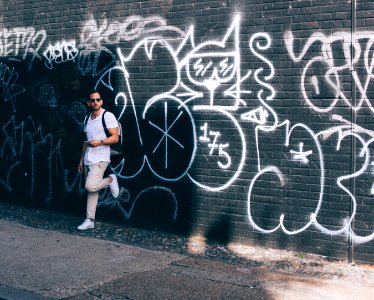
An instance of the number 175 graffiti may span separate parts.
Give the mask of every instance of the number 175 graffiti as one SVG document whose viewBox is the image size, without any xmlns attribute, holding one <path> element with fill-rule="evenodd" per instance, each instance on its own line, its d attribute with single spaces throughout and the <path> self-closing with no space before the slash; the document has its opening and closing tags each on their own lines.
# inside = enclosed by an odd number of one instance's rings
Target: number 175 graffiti
<svg viewBox="0 0 374 300">
<path fill-rule="evenodd" d="M 212 131 L 210 130 L 208 134 L 208 123 L 203 123 L 205 124 L 199 128 L 203 131 L 203 135 L 199 137 L 200 141 L 208 143 L 207 147 L 211 149 L 210 150 L 209 155 L 213 155 L 215 151 L 215 149 L 218 149 L 218 155 L 220 156 L 224 156 L 226 160 L 226 164 L 224 164 L 220 161 L 217 162 L 218 166 L 223 169 L 225 169 L 229 168 L 231 164 L 231 160 L 230 155 L 223 149 L 229 147 L 229 143 L 222 144 L 218 144 L 218 140 L 221 135 L 220 132 L 216 131 Z"/>
</svg>

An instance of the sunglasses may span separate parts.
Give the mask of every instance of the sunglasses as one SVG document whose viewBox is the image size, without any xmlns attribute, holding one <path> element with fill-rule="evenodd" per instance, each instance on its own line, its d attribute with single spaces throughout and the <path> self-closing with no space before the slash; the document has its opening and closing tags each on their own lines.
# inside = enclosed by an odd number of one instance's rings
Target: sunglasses
<svg viewBox="0 0 374 300">
<path fill-rule="evenodd" d="M 98 102 L 99 102 L 103 99 L 99 98 L 94 99 L 96 98 L 91 98 L 89 99 L 91 103 Z"/>
</svg>

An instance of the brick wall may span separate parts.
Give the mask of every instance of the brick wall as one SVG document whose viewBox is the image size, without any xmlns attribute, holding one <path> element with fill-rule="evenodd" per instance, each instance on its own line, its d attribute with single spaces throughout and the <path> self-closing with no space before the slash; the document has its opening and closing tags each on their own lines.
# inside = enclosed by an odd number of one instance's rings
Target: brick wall
<svg viewBox="0 0 374 300">
<path fill-rule="evenodd" d="M 113 112 L 121 123 L 124 133 L 123 156 L 112 159 L 111 168 L 119 178 L 122 196 L 114 200 L 107 190 L 100 193 L 98 218 L 124 221 L 124 224 L 157 227 L 163 230 L 179 231 L 191 236 L 202 235 L 209 241 L 246 243 L 313 253 L 346 259 L 352 255 L 355 261 L 374 262 L 373 122 L 374 4 L 370 0 L 234 1 L 61 1 L 16 1 L 4 1 L 0 9 L 0 136 L 0 187 L 3 199 L 84 213 L 85 196 L 83 175 L 76 172 L 83 138 L 83 120 L 88 111 L 85 96 L 94 87 L 101 91 L 105 108 Z"/>
</svg>

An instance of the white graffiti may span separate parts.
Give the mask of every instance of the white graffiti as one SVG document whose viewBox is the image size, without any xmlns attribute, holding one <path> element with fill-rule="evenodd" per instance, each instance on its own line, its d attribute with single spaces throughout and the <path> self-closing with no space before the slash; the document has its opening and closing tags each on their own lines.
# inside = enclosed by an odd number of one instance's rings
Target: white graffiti
<svg viewBox="0 0 374 300">
<path fill-rule="evenodd" d="M 262 176 L 266 174 L 274 174 L 279 181 L 281 186 L 288 189 L 292 189 L 292 182 L 296 182 L 301 178 L 292 174 L 286 175 L 288 168 L 279 167 L 283 165 L 282 160 L 278 161 L 279 166 L 267 164 L 266 159 L 261 158 L 261 139 L 260 134 L 270 135 L 284 136 L 277 131 L 285 129 L 284 135 L 285 135 L 283 145 L 280 145 L 278 149 L 273 150 L 279 152 L 282 157 L 285 151 L 291 154 L 290 161 L 295 153 L 287 149 L 292 146 L 294 140 L 306 140 L 302 142 L 303 148 L 303 152 L 306 147 L 313 150 L 308 150 L 307 153 L 312 157 L 308 160 L 303 161 L 309 169 L 309 173 L 315 175 L 319 180 L 319 193 L 314 201 L 316 204 L 316 209 L 310 214 L 315 217 L 320 209 L 323 200 L 324 178 L 325 171 L 322 150 L 321 146 L 314 133 L 306 126 L 302 124 L 297 124 L 291 127 L 290 121 L 285 121 L 272 130 L 268 130 L 260 126 L 256 127 L 256 138 L 258 162 L 258 172 L 251 182 L 248 194 L 247 211 L 250 224 L 257 230 L 266 233 L 270 233 L 274 232 L 280 228 L 287 234 L 297 234 L 308 228 L 315 220 L 311 218 L 305 220 L 306 224 L 299 229 L 291 230 L 284 225 L 285 213 L 280 213 L 278 225 L 271 229 L 267 229 L 263 228 L 257 224 L 253 215 L 252 206 L 252 198 L 255 194 L 253 191 Z M 282 152 L 280 146 L 286 147 Z M 299 146 L 301 142 L 296 142 Z M 297 163 L 299 159 L 293 162 Z M 287 160 L 287 157 L 282 159 Z"/>
<path fill-rule="evenodd" d="M 162 179 L 167 180 L 176 181 L 185 176 L 193 161 L 194 155 L 196 151 L 196 133 L 195 126 L 191 112 L 186 105 L 177 98 L 170 95 L 161 95 L 151 99 L 150 99 L 143 111 L 142 118 L 143 120 L 147 120 L 150 125 L 158 131 L 161 132 L 161 139 L 155 142 L 154 147 L 150 148 L 151 152 L 146 155 L 145 159 L 153 173 Z M 179 151 L 185 158 L 188 163 L 185 170 L 177 177 L 170 177 L 163 175 L 164 171 L 168 171 L 170 163 L 168 165 L 168 153 L 172 148 L 175 156 L 175 151 Z M 192 151 L 188 151 L 187 147 L 186 147 L 177 140 L 181 140 L 176 137 L 176 133 L 182 134 L 180 129 L 184 127 L 186 119 L 188 121 L 192 132 L 191 137 L 193 136 L 194 143 L 193 144 Z M 163 140 L 165 152 L 164 167 L 162 173 L 160 169 L 153 166 L 155 161 L 158 160 L 158 156 L 154 156 L 155 152 Z M 153 122 L 151 117 L 147 117 L 150 109 L 158 107 L 164 109 L 163 120 L 159 127 Z M 174 130 L 174 136 L 168 134 L 170 128 L 178 126 L 179 130 Z M 169 115 L 173 114 L 172 123 L 168 122 Z M 170 102 L 169 106 L 174 108 L 172 112 L 169 108 L 169 111 L 165 110 L 168 105 Z M 168 143 L 169 139 L 174 142 L 174 148 Z M 190 155 L 189 159 L 185 154 Z M 170 166 L 174 169 L 174 164 Z"/>
<path fill-rule="evenodd" d="M 352 226 L 357 210 L 357 196 L 346 186 L 352 178 L 358 178 L 369 170 L 371 157 L 369 149 L 374 140 L 373 138 L 366 142 L 360 135 L 349 132 L 345 133 L 339 129 L 326 135 L 326 131 L 322 131 L 318 133 L 314 133 L 306 126 L 302 124 L 295 124 L 290 130 L 290 123 L 287 121 L 279 125 L 275 131 L 269 131 L 261 126 L 256 127 L 256 135 L 258 162 L 259 162 L 258 169 L 259 171 L 251 182 L 248 193 L 247 208 L 249 223 L 257 230 L 264 233 L 272 233 L 280 229 L 285 233 L 291 235 L 298 234 L 313 226 L 324 234 L 333 235 L 343 235 L 350 236 L 355 244 L 368 242 L 373 239 L 374 235 L 362 236 L 356 234 Z M 331 139 L 333 134 L 338 134 L 336 145 L 337 156 L 343 150 L 341 145 L 343 141 L 350 141 L 353 137 L 358 143 L 360 161 L 357 170 L 348 175 L 336 176 L 336 188 L 349 198 L 352 209 L 349 216 L 341 220 L 341 228 L 335 229 L 330 229 L 328 225 L 322 224 L 319 219 L 326 196 L 324 192 L 325 182 L 325 159 L 320 141 L 327 138 Z M 308 194 L 309 201 L 314 204 L 315 209 L 311 211 L 309 215 L 305 215 L 304 221 L 305 225 L 300 225 L 300 228 L 289 228 L 286 223 L 292 224 L 289 214 L 283 212 L 279 212 L 279 223 L 270 228 L 265 227 L 258 224 L 259 216 L 262 212 L 258 210 L 256 212 L 252 207 L 252 203 L 256 197 L 257 182 L 261 182 L 261 178 L 273 174 L 279 183 L 279 189 L 286 189 L 289 191 L 293 191 L 297 194 L 297 184 L 301 181 L 304 186 L 311 186 L 315 185 L 314 178 L 320 178 L 319 185 L 319 193 L 315 192 Z M 285 126 L 285 138 L 284 145 L 286 149 L 291 147 L 289 158 L 285 155 L 279 154 L 287 164 L 280 159 L 277 165 L 268 165 L 266 157 L 262 158 L 261 143 L 262 139 L 267 138 L 267 143 L 269 143 L 268 136 L 270 134 L 280 136 L 284 135 L 275 132 Z M 306 168 L 305 174 L 309 177 L 301 177 L 297 173 L 293 174 L 293 170 L 299 169 L 302 164 Z M 298 206 L 290 202 L 286 202 L 284 198 L 284 204 L 280 206 L 285 212 L 290 210 L 285 203 L 289 203 L 292 208 Z M 266 200 L 262 200 L 262 204 L 274 202 L 274 198 Z M 301 164 L 292 168 L 290 162 Z M 281 149 L 274 149 L 274 152 L 280 152 Z M 368 188 L 367 193 L 371 194 L 371 188 Z M 295 145 L 298 150 L 292 150 Z M 308 133 L 303 136 L 302 131 Z M 311 197 L 315 193 L 315 200 Z M 261 134 L 265 136 L 261 139 Z"/>
<path fill-rule="evenodd" d="M 194 146 L 186 148 L 179 142 L 177 137 L 168 132 L 172 127 L 175 134 L 182 134 L 181 130 L 174 129 L 186 127 L 185 123 L 190 124 L 192 130 L 191 137 L 195 135 L 193 119 L 190 111 L 184 103 L 176 97 L 166 94 L 159 95 L 149 100 L 142 113 L 142 119 L 139 118 L 134 99 L 131 92 L 131 86 L 128 80 L 128 73 L 125 67 L 121 67 L 115 67 L 104 73 L 97 83 L 96 87 L 102 85 L 107 89 L 114 91 L 116 87 L 112 85 L 111 79 L 113 74 L 119 73 L 122 74 L 123 79 L 126 84 L 127 90 L 118 92 L 115 99 L 115 103 L 123 108 L 117 118 L 121 121 L 128 106 L 130 106 L 135 119 L 140 147 L 144 144 L 141 128 L 140 121 L 143 120 L 148 124 L 148 131 L 155 131 L 156 135 L 161 133 L 160 139 L 156 141 L 154 145 L 147 149 L 148 154 L 144 154 L 138 170 L 135 170 L 134 174 L 126 175 L 122 173 L 124 160 L 114 167 L 118 175 L 128 178 L 135 177 L 147 164 L 154 174 L 165 180 L 176 181 L 185 175 L 191 163 L 195 150 Z M 179 171 L 175 171 L 175 165 L 168 164 L 168 153 L 173 145 L 167 141 L 172 140 L 177 150 L 186 160 L 188 164 Z M 147 54 L 151 55 L 152 51 L 148 47 L 154 48 L 157 43 L 163 46 L 168 44 L 161 41 L 150 41 L 146 40 L 139 44 L 132 52 L 129 57 L 124 57 L 120 54 L 122 64 L 131 59 L 137 49 L 144 46 Z M 157 153 L 162 141 L 164 144 L 164 162 L 163 166 L 153 166 L 152 162 L 159 161 Z M 163 117 L 162 123 L 152 121 L 153 115 L 147 112 L 155 109 L 158 110 Z M 174 170 L 173 175 L 167 173 L 172 169 Z M 173 120 L 171 123 L 167 123 L 169 118 Z"/>
<path fill-rule="evenodd" d="M 169 134 L 169 131 L 173 129 L 174 124 L 176 123 L 183 113 L 184 112 L 180 112 L 175 118 L 171 124 L 169 126 L 168 117 L 168 102 L 163 102 L 164 106 L 164 124 L 163 128 L 162 128 L 153 122 L 149 120 L 149 124 L 161 132 L 162 136 L 160 140 L 154 148 L 152 152 L 153 153 L 155 153 L 159 148 L 162 142 L 166 143 L 165 144 L 165 149 L 168 149 L 168 146 L 169 140 L 173 142 L 178 146 L 183 149 L 184 147 L 182 143 L 180 142 L 175 138 Z M 169 168 L 168 167 L 168 153 L 166 150 L 165 155 L 165 169 Z"/>
<path fill-rule="evenodd" d="M 201 112 L 201 115 L 214 113 L 218 116 L 220 116 L 220 121 L 225 120 L 229 120 L 231 125 L 230 130 L 231 135 L 234 131 L 238 135 L 241 148 L 239 152 L 240 155 L 236 155 L 236 149 L 229 148 L 229 143 L 226 143 L 217 145 L 217 139 L 215 142 L 209 143 L 205 141 L 208 137 L 203 136 L 202 141 L 199 146 L 205 148 L 206 146 L 209 156 L 213 154 L 215 148 L 218 147 L 219 151 L 215 151 L 219 154 L 216 157 L 218 166 L 222 169 L 222 174 L 226 174 L 227 182 L 221 182 L 220 184 L 208 182 L 209 178 L 204 178 L 203 174 L 199 175 L 195 172 L 189 172 L 188 177 L 198 186 L 210 191 L 220 191 L 229 187 L 239 176 L 243 168 L 247 152 L 246 147 L 247 149 L 244 133 L 238 121 L 227 111 L 221 108 L 208 105 L 195 105 L 192 110 L 196 112 Z M 215 123 L 209 122 L 200 127 L 208 126 L 207 124 L 212 127 L 219 128 L 219 122 Z M 230 139 L 228 135 L 224 136 L 220 132 L 219 137 Z M 218 134 L 212 134 L 217 138 L 218 138 Z M 221 161 L 222 156 L 226 163 Z M 197 155 L 194 159 L 198 160 Z M 219 132 L 215 130 L 212 132 Z M 205 156 L 202 154 L 198 156 Z"/>
<path fill-rule="evenodd" d="M 261 59 L 261 61 L 265 62 L 266 66 L 271 70 L 268 75 L 264 76 L 264 81 L 268 81 L 272 79 L 274 75 L 274 68 L 272 63 L 265 57 L 261 54 L 257 52 L 256 48 L 260 50 L 264 50 L 268 49 L 271 45 L 271 40 L 268 34 L 262 33 L 258 33 L 253 35 L 250 39 L 249 44 L 251 49 L 255 56 Z M 258 68 L 255 72 L 254 76 L 257 83 L 264 87 L 265 87 L 269 90 L 270 94 L 265 97 L 266 100 L 270 100 L 274 99 L 275 91 L 273 87 L 269 84 L 261 80 L 258 76 L 265 70 L 262 68 Z M 260 89 L 258 93 L 258 99 L 264 100 L 263 96 L 264 90 Z M 255 43 L 255 39 L 262 39 L 266 42 L 263 46 L 259 40 Z"/>
<path fill-rule="evenodd" d="M 351 33 L 347 32 L 335 32 L 333 35 L 327 36 L 320 32 L 314 33 L 307 41 L 301 51 L 298 55 L 294 53 L 294 39 L 292 31 L 285 32 L 284 38 L 288 52 L 294 62 L 299 63 L 307 54 L 309 49 L 315 44 L 320 43 L 321 50 L 320 54 L 311 58 L 305 66 L 301 78 L 301 90 L 307 104 L 317 112 L 325 113 L 331 111 L 337 104 L 340 99 L 346 106 L 358 111 L 364 107 L 368 107 L 374 113 L 372 105 L 367 93 L 374 77 L 373 71 L 374 65 L 373 45 L 374 43 L 374 31 L 369 31 L 355 32 L 353 42 Z M 345 71 L 351 72 L 355 84 L 360 94 L 360 97 L 357 103 L 352 103 L 350 97 L 346 95 L 343 85 L 342 77 Z M 319 96 L 320 92 L 324 88 L 328 88 L 331 94 L 330 99 L 323 107 L 318 105 L 318 101 L 313 99 L 314 95 Z M 365 76 L 359 76 L 356 66 L 359 61 L 363 61 Z M 319 73 L 323 70 L 322 75 L 316 75 L 313 68 L 318 68 Z M 335 49 L 339 46 L 343 49 L 340 53 L 336 53 Z M 353 58 L 351 52 L 351 45 L 353 48 Z M 341 62 L 341 57 L 344 57 L 344 63 Z M 366 46 L 361 44 L 366 43 Z"/>
<path fill-rule="evenodd" d="M 292 159 L 296 161 L 300 161 L 301 163 L 306 164 L 309 162 L 308 157 L 309 156 L 314 152 L 311 150 L 304 152 L 303 149 L 304 145 L 301 141 L 299 144 L 299 150 L 290 150 L 290 152 L 292 155 Z"/>
<path fill-rule="evenodd" d="M 176 37 L 184 37 L 185 33 L 177 27 L 167 25 L 166 21 L 158 16 L 149 16 L 145 17 L 139 16 L 130 16 L 121 21 L 114 21 L 109 24 L 106 18 L 100 24 L 92 18 L 84 23 L 80 36 L 79 48 L 80 52 L 77 59 L 77 67 L 82 75 L 91 75 L 92 77 L 99 76 L 115 63 L 115 55 L 110 51 L 106 45 L 119 43 L 133 41 L 144 35 L 154 34 L 156 33 L 166 37 L 170 35 Z"/>
<path fill-rule="evenodd" d="M 250 37 L 249 46 L 253 55 L 259 58 L 265 65 L 267 72 L 263 66 L 255 70 L 254 77 L 260 88 L 257 92 L 257 98 L 260 103 L 260 106 L 254 109 L 241 114 L 241 119 L 259 124 L 270 130 L 274 129 L 278 122 L 278 117 L 276 113 L 268 103 L 273 100 L 276 94 L 275 90 L 271 84 L 267 83 L 269 81 L 273 78 L 275 73 L 273 64 L 262 54 L 258 52 L 268 50 L 271 45 L 271 39 L 269 35 L 265 33 L 257 33 Z M 249 72 L 246 77 L 252 74 Z"/>
<path fill-rule="evenodd" d="M 114 67 L 104 73 L 96 84 L 96 88 L 100 87 L 115 92 L 115 103 L 121 106 L 119 120 L 126 120 L 125 114 L 132 113 L 138 133 L 139 147 L 144 150 L 143 158 L 139 160 L 139 167 L 128 174 L 129 168 L 125 166 L 126 162 L 125 158 L 112 168 L 121 178 L 132 178 L 136 176 L 147 166 L 160 179 L 171 181 L 176 181 L 187 175 L 197 185 L 207 190 L 216 191 L 227 189 L 238 177 L 244 165 L 246 154 L 246 143 L 244 134 L 241 127 L 235 117 L 227 111 L 235 111 L 246 104 L 242 97 L 253 92 L 241 88 L 242 83 L 251 76 L 253 72 L 249 72 L 241 78 L 239 42 L 239 28 L 240 18 L 236 17 L 231 26 L 220 42 L 212 41 L 195 46 L 194 35 L 194 27 L 190 28 L 184 40 L 175 49 L 167 40 L 156 38 L 147 38 L 136 44 L 129 54 L 125 56 L 119 48 L 118 55 L 121 61 L 121 66 Z M 166 92 L 158 95 L 148 100 L 143 111 L 138 113 L 133 95 L 130 75 L 126 67 L 135 55 L 144 55 L 144 60 L 152 60 L 153 56 L 160 49 L 169 56 L 175 65 L 175 84 Z M 274 126 L 277 119 L 276 115 L 266 102 L 274 98 L 275 92 L 271 85 L 267 82 L 274 76 L 274 69 L 271 63 L 259 52 L 270 48 L 270 38 L 265 32 L 254 36 L 251 40 L 250 50 L 266 68 L 260 67 L 253 73 L 253 77 L 258 84 L 259 108 L 247 112 L 243 119 L 250 120 L 256 116 L 256 110 L 260 112 L 261 123 Z M 217 167 L 224 172 L 228 182 L 218 184 L 206 182 L 207 177 L 194 173 L 188 173 L 189 169 L 194 168 L 191 164 L 201 158 L 205 150 L 197 152 L 198 148 L 206 149 L 207 155 L 216 160 Z M 241 147 L 239 155 L 227 141 L 232 132 L 228 133 L 221 132 L 219 122 L 202 122 L 193 115 L 213 114 L 217 116 L 217 120 L 226 119 L 240 138 L 239 143 Z M 170 148 L 174 145 L 173 153 L 180 152 L 186 159 L 182 169 L 175 171 L 176 164 L 169 159 Z M 159 139 L 154 141 L 153 147 L 143 138 L 142 129 L 148 123 L 148 130 L 155 129 L 153 136 L 160 135 Z M 122 76 L 127 89 L 117 90 L 112 83 L 112 78 L 114 74 Z M 185 146 L 186 143 L 175 135 L 177 132 L 184 133 L 183 137 L 185 140 L 187 127 L 191 130 L 189 148 Z M 163 123 L 155 123 L 150 112 L 156 110 L 160 112 L 158 116 L 163 116 Z M 214 99 L 225 97 L 230 103 L 223 105 Z M 160 168 L 160 159 L 161 149 L 164 149 L 163 168 Z M 196 128 L 202 128 L 202 136 L 197 138 Z M 205 102 L 204 92 L 206 92 L 209 100 Z M 179 129 L 178 122 L 183 124 L 183 129 Z M 270 73 L 265 74 L 265 70 L 270 69 Z M 195 88 L 204 88 L 201 92 Z M 192 50 L 188 50 L 188 46 L 192 46 Z M 183 123 L 179 121 L 184 117 Z M 142 118 L 138 116 L 141 112 Z M 178 162 L 183 160 L 179 158 Z"/>
<path fill-rule="evenodd" d="M 264 125 L 269 116 L 268 111 L 261 106 L 253 110 L 242 114 L 241 117 L 242 120 L 253 122 L 262 125 Z"/>
<path fill-rule="evenodd" d="M 194 49 L 188 53 L 180 62 L 178 68 L 186 68 L 186 73 L 189 80 L 195 87 L 203 87 L 209 91 L 209 105 L 227 109 L 230 108 L 234 110 L 240 105 L 240 68 L 239 33 L 239 26 L 240 18 L 237 17 L 221 41 L 211 41 L 203 43 L 195 47 L 194 38 L 194 29 L 192 26 L 186 39 L 190 39 Z M 215 90 L 224 84 L 231 84 L 231 88 L 225 91 L 224 95 L 229 96 L 234 98 L 234 103 L 229 106 L 218 105 L 215 102 Z M 228 39 L 234 40 L 234 47 L 229 47 Z"/>
<path fill-rule="evenodd" d="M 226 151 L 222 150 L 230 145 L 228 143 L 224 144 L 218 144 L 217 141 L 220 136 L 221 136 L 220 132 L 216 131 L 212 131 L 210 130 L 208 135 L 208 125 L 206 122 L 204 125 L 199 128 L 203 131 L 203 135 L 199 137 L 199 140 L 203 142 L 207 142 L 210 149 L 209 155 L 215 154 L 214 153 L 217 148 L 219 152 L 218 154 L 225 157 L 228 163 L 224 164 L 223 164 L 219 161 L 216 163 L 218 164 L 220 168 L 224 169 L 228 168 L 231 164 L 231 159 L 228 153 Z"/>
<path fill-rule="evenodd" d="M 148 34 L 152 34 L 160 32 L 170 32 L 174 33 L 179 37 L 184 37 L 184 32 L 176 27 L 167 25 L 166 20 L 158 16 L 149 16 L 145 17 L 139 16 L 130 16 L 122 21 L 113 21 L 112 23 L 108 24 L 107 18 L 103 20 L 100 25 L 92 18 L 84 23 L 80 37 L 80 46 L 99 46 L 102 44 L 110 44 L 135 40 L 142 35 Z"/>
<path fill-rule="evenodd" d="M 46 58 L 45 65 L 48 69 L 52 69 L 53 67 L 53 62 L 57 64 L 63 63 L 69 61 L 74 61 L 79 52 L 76 46 L 75 40 L 69 40 L 71 41 L 66 41 L 58 42 L 53 45 L 49 44 L 48 48 L 43 52 L 43 56 Z"/>
<path fill-rule="evenodd" d="M 121 181 L 133 179 L 141 174 L 152 174 L 157 181 L 165 181 L 171 184 L 184 180 L 207 193 L 229 191 L 240 178 L 248 181 L 247 208 L 248 224 L 258 231 L 267 235 L 281 230 L 286 235 L 294 235 L 313 229 L 327 235 L 350 237 L 354 243 L 365 243 L 374 239 L 374 233 L 363 234 L 353 226 L 365 197 L 374 193 L 373 151 L 374 133 L 367 124 L 357 124 L 356 118 L 364 108 L 374 113 L 371 96 L 374 62 L 374 31 L 366 31 L 353 33 L 337 32 L 327 35 L 318 32 L 311 35 L 299 53 L 295 53 L 296 38 L 290 30 L 283 35 L 288 54 L 297 67 L 301 64 L 300 91 L 313 116 L 330 113 L 328 128 L 292 121 L 293 113 L 281 120 L 277 112 L 277 92 L 273 83 L 277 70 L 269 58 L 273 50 L 271 36 L 264 32 L 252 33 L 241 42 L 240 17 L 236 16 L 223 35 L 213 40 L 201 38 L 201 42 L 197 43 L 194 25 L 186 33 L 166 23 L 161 17 L 153 16 L 143 17 L 133 16 L 117 21 L 97 21 L 92 18 L 84 23 L 77 48 L 74 40 L 59 42 L 49 46 L 43 53 L 46 67 L 52 69 L 55 64 L 74 62 L 81 75 L 99 76 L 94 87 L 109 95 L 108 99 L 126 134 L 131 134 L 131 143 L 125 145 L 123 155 L 111 163 L 111 168 Z M 41 156 L 48 169 L 46 199 L 51 202 L 53 194 L 52 179 L 62 174 L 64 187 L 67 192 L 77 191 L 84 193 L 84 176 L 62 169 L 60 141 L 54 141 L 51 135 L 43 135 L 40 127 L 36 127 L 31 117 L 17 125 L 13 116 L 2 128 L 3 140 L 0 153 L 6 167 L 1 173 L 0 184 L 10 192 L 14 189 L 13 177 L 22 175 L 21 183 L 30 190 L 28 196 L 34 196 L 39 185 L 35 170 Z M 99 205 L 117 209 L 126 220 L 131 218 L 137 205 L 153 193 L 166 193 L 172 207 L 171 221 L 176 221 L 179 208 L 177 198 L 171 188 L 155 185 L 141 190 L 133 199 L 128 188 L 121 186 L 119 199 L 113 199 L 108 189 L 101 193 Z M 18 73 L 6 64 L 0 62 L 0 84 L 4 91 L 4 101 L 10 101 L 15 112 L 15 97 L 25 90 L 16 84 Z M 55 108 L 58 102 L 53 86 L 47 83 L 40 86 L 37 95 L 40 106 Z M 80 128 L 86 109 L 81 102 L 72 102 L 66 115 Z M 359 98 L 354 102 L 343 87 L 343 74 L 351 73 Z M 33 53 L 38 59 L 36 41 L 44 42 L 43 33 L 28 31 L 27 37 L 32 36 L 24 53 Z M 323 216 L 332 201 L 351 208 L 334 211 L 334 224 L 327 224 Z M 19 55 L 20 50 L 7 41 L 2 43 L 1 56 Z M 344 157 L 349 150 L 357 154 L 351 162 L 340 163 L 337 168 L 332 167 L 337 157 Z M 1 37 L 22 39 L 21 34 L 3 29 Z M 351 181 L 361 181 L 370 182 L 357 193 Z M 352 110 L 352 119 L 338 111 L 338 106 Z M 249 56 L 253 69 L 245 71 L 243 63 Z M 148 78 L 146 86 L 141 86 L 136 76 Z M 110 46 L 116 47 L 116 55 L 112 53 Z M 361 64 L 361 73 L 355 68 Z M 255 162 L 255 171 L 249 164 Z"/>
<path fill-rule="evenodd" d="M 307 105 L 318 113 L 327 113 L 334 112 L 331 116 L 331 121 L 341 122 L 315 134 L 314 138 L 322 142 L 331 141 L 336 137 L 336 156 L 346 148 L 341 146 L 343 142 L 356 146 L 358 150 L 352 149 L 352 156 L 357 151 L 357 158 L 353 159 L 354 166 L 348 175 L 336 176 L 336 190 L 342 193 L 341 199 L 350 199 L 349 203 L 351 208 L 346 217 L 341 219 L 341 227 L 331 229 L 332 226 L 323 225 L 319 220 L 319 211 L 310 214 L 310 224 L 322 232 L 329 235 L 345 235 L 350 237 L 354 243 L 366 243 L 374 238 L 374 234 L 363 236 L 356 233 L 353 224 L 358 208 L 358 203 L 363 204 L 365 200 L 358 199 L 357 191 L 348 189 L 352 181 L 359 182 L 364 175 L 366 180 L 374 181 L 373 175 L 369 170 L 372 150 L 370 148 L 373 144 L 374 131 L 366 127 L 370 125 L 365 121 L 360 124 L 355 123 L 367 114 L 364 110 L 369 110 L 372 115 L 374 110 L 369 97 L 372 85 L 374 62 L 373 48 L 374 42 L 374 31 L 336 32 L 330 35 L 326 35 L 321 32 L 317 32 L 311 35 L 302 46 L 300 53 L 295 53 L 294 48 L 295 37 L 291 31 L 287 31 L 284 35 L 285 44 L 289 55 L 295 63 L 300 64 L 306 61 L 301 74 L 301 91 Z M 304 149 L 304 145 L 299 144 L 299 149 L 292 152 L 292 158 L 296 161 L 309 164 L 309 157 L 314 155 Z M 343 78 L 347 73 L 351 73 L 353 87 L 351 91 L 357 90 L 357 98 L 347 94 L 347 89 L 343 87 Z M 350 121 L 342 112 L 342 106 L 352 110 L 354 117 Z M 374 185 L 370 183 L 371 187 L 366 190 L 360 190 L 361 194 L 371 195 Z M 323 195 L 322 199 L 329 199 L 328 195 Z M 316 49 L 320 49 L 316 56 Z M 313 47 L 313 51 L 309 50 Z"/>
<path fill-rule="evenodd" d="M 31 27 L 20 28 L 16 27 L 11 29 L 4 29 L 0 30 L 0 57 L 6 57 L 10 59 L 18 61 L 25 60 L 30 53 L 31 57 L 29 64 L 29 69 L 30 71 L 32 66 L 35 58 L 42 60 L 42 58 L 38 52 L 43 45 L 46 39 L 47 35 L 45 30 L 41 30 L 37 31 Z M 21 56 L 21 59 L 18 57 Z"/>
</svg>

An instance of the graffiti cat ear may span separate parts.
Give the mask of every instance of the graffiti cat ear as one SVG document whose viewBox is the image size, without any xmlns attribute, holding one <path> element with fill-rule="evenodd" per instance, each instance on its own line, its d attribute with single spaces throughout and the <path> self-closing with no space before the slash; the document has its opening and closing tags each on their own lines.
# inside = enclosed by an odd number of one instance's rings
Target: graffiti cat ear
<svg viewBox="0 0 374 300">
<path fill-rule="evenodd" d="M 179 56 L 180 53 L 183 49 L 183 52 L 187 53 L 191 51 L 192 51 L 193 48 L 195 48 L 194 35 L 194 26 L 192 25 L 188 31 L 186 35 L 176 51 L 176 56 Z"/>
<path fill-rule="evenodd" d="M 233 21 L 230 27 L 227 31 L 225 35 L 222 40 L 222 42 L 227 43 L 225 42 L 230 42 L 230 41 L 236 44 L 238 42 L 239 38 L 240 17 L 241 16 L 236 16 Z"/>
</svg>

